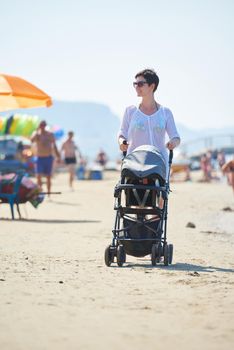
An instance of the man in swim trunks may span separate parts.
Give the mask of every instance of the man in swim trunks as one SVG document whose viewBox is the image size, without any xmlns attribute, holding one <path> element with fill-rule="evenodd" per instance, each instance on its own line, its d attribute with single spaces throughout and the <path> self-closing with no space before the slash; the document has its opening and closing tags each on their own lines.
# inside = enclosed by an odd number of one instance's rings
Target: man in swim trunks
<svg viewBox="0 0 234 350">
<path fill-rule="evenodd" d="M 73 183 L 75 175 L 76 166 L 77 160 L 77 154 L 81 160 L 81 154 L 73 139 L 74 135 L 74 132 L 70 131 L 69 130 L 67 140 L 62 144 L 61 153 L 64 153 L 64 160 L 69 172 L 69 185 L 72 190 L 73 186 Z"/>
<path fill-rule="evenodd" d="M 54 136 L 52 133 L 46 130 L 47 125 L 46 121 L 41 121 L 37 130 L 31 137 L 31 142 L 36 143 L 37 149 L 37 158 L 36 169 L 38 186 L 42 189 L 42 176 L 45 176 L 47 181 L 47 189 L 49 195 L 51 191 L 51 178 L 53 165 L 54 155 L 55 154 L 59 161 L 60 159 L 60 155 L 57 148 Z"/>
</svg>

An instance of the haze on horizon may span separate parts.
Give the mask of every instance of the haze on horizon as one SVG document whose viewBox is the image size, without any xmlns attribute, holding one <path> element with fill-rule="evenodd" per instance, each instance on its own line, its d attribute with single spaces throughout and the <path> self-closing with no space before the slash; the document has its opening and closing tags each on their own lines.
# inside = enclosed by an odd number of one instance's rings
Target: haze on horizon
<svg viewBox="0 0 234 350">
<path fill-rule="evenodd" d="M 0 49 L 1 73 L 21 76 L 37 85 L 57 100 L 83 101 L 98 102 L 109 106 L 112 111 L 121 117 L 126 106 L 138 103 L 132 84 L 136 72 L 145 67 L 155 68 L 159 75 L 160 82 L 156 98 L 158 102 L 169 107 L 173 112 L 176 120 L 191 128 L 218 128 L 234 125 L 233 83 L 234 79 L 234 24 L 233 20 L 234 4 L 233 0 L 144 0 L 120 0 L 116 2 L 105 0 L 85 0 L 87 1 L 57 0 L 56 3 L 43 0 L 32 5 L 30 0 L 9 0 L 1 3 L 0 26 L 2 37 Z"/>
</svg>

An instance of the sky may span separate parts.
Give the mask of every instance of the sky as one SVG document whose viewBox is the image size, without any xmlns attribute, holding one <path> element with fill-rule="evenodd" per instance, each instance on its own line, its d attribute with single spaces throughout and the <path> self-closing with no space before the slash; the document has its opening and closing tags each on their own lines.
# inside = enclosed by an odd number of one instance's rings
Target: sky
<svg viewBox="0 0 234 350">
<path fill-rule="evenodd" d="M 159 75 L 160 83 L 155 97 L 157 102 L 171 109 L 176 120 L 188 127 L 197 129 L 205 127 L 219 128 L 234 125 L 234 100 L 233 96 L 234 68 L 234 0 L 228 0 L 58 0 L 54 1 L 46 0 L 37 1 L 27 0 L 0 0 L 0 73 L 19 76 L 33 83 L 49 94 L 53 99 L 62 100 L 98 102 L 106 105 L 121 118 L 126 107 L 140 102 L 135 93 L 132 83 L 137 72 L 145 68 L 154 68 Z"/>
</svg>

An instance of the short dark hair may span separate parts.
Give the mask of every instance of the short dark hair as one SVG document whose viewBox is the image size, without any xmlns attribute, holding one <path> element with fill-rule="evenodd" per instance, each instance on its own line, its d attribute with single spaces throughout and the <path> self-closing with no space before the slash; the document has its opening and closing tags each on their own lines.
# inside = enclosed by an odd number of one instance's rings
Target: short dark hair
<svg viewBox="0 0 234 350">
<path fill-rule="evenodd" d="M 154 84 L 155 84 L 155 87 L 153 91 L 155 92 L 158 86 L 159 82 L 159 78 L 155 71 L 152 69 L 144 69 L 136 74 L 135 79 L 140 76 L 143 76 L 146 81 L 149 85 Z"/>
<path fill-rule="evenodd" d="M 40 127 L 42 126 L 46 127 L 44 126 L 47 126 L 47 122 L 44 120 L 42 120 L 39 125 Z"/>
</svg>

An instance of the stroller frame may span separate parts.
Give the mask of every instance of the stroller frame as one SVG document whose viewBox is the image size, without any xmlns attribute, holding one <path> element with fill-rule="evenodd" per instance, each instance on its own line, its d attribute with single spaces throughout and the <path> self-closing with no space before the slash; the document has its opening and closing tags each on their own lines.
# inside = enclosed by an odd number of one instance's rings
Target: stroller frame
<svg viewBox="0 0 234 350">
<path fill-rule="evenodd" d="M 167 243 L 167 228 L 168 206 L 168 196 L 170 192 L 170 172 L 173 156 L 172 149 L 169 154 L 169 167 L 168 176 L 164 185 L 138 184 L 133 184 L 125 183 L 125 176 L 121 176 L 120 182 L 115 186 L 114 195 L 115 199 L 114 208 L 116 212 L 114 227 L 112 231 L 113 235 L 112 242 L 105 250 L 105 262 L 108 267 L 112 264 L 116 256 L 118 266 L 122 266 L 126 261 L 126 245 L 134 243 L 134 245 L 140 246 L 142 242 L 147 247 L 145 251 L 133 252 L 127 250 L 127 254 L 140 257 L 151 254 L 151 260 L 153 267 L 162 260 L 166 266 L 172 263 L 173 251 L 173 245 Z M 141 237 L 141 234 L 136 238 L 129 237 L 129 230 L 142 231 L 146 231 L 151 234 L 151 237 Z M 126 204 L 126 194 L 131 192 L 137 205 L 133 206 Z M 153 202 L 147 207 L 147 199 L 151 196 Z M 124 191 L 125 197 L 125 206 L 122 205 L 122 195 Z M 163 206 L 159 208 L 159 198 L 163 198 Z M 139 189 L 142 195 L 139 197 Z M 158 198 L 158 204 L 156 202 Z"/>
</svg>

